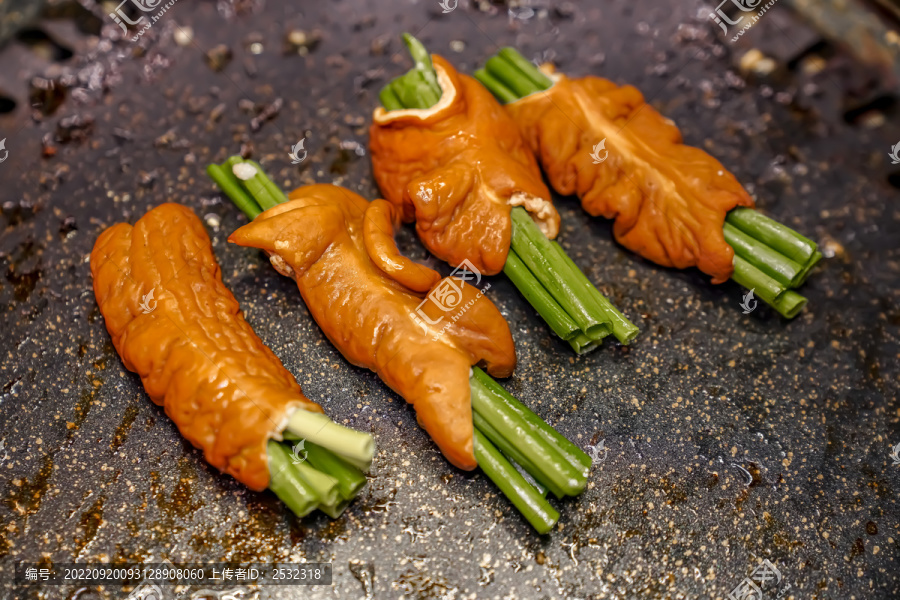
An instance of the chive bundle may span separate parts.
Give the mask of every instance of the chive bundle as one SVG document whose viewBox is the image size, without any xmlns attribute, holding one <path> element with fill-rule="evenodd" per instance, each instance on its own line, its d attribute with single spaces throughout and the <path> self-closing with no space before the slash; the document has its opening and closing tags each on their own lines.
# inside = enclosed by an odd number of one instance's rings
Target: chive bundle
<svg viewBox="0 0 900 600">
<path fill-rule="evenodd" d="M 739 207 L 728 213 L 723 229 L 726 242 L 734 249 L 734 271 L 732 279 L 746 288 L 755 290 L 758 296 L 787 318 L 795 317 L 807 302 L 805 298 L 793 290 L 803 284 L 814 266 L 823 257 L 813 241 L 752 209 Z M 500 102 L 507 104 L 533 93 L 547 89 L 554 84 L 551 80 L 513 48 L 506 47 L 486 61 L 484 68 L 475 71 L 474 75 Z"/>
<path fill-rule="evenodd" d="M 585 488 L 591 460 L 585 453 L 547 424 L 480 369 L 476 367 L 470 380 L 473 414 L 475 456 L 480 468 L 539 533 L 548 533 L 559 519 L 559 514 L 547 500 L 547 493 L 551 492 L 559 499 L 580 494 Z M 371 459 L 371 438 L 356 431 L 339 426 L 322 414 L 296 411 L 289 421 L 285 435 L 288 440 L 304 439 L 309 464 L 293 465 L 284 444 L 269 442 L 269 454 L 271 478 L 270 488 L 300 517 L 316 508 L 336 517 L 365 483 L 361 471 L 367 470 Z M 206 171 L 229 198 L 251 221 L 266 208 L 288 200 L 256 163 L 234 156 L 221 165 L 209 165 Z"/>
<path fill-rule="evenodd" d="M 284 434 L 285 442 L 270 440 L 267 445 L 270 479 L 269 488 L 300 518 L 317 509 L 336 519 L 367 482 L 364 473 L 369 469 L 374 453 L 374 442 L 371 435 L 344 427 L 334 422 L 323 414 L 297 409 L 291 416 Z M 303 453 L 290 451 L 290 442 L 302 439 Z"/>
<path fill-rule="evenodd" d="M 581 354 L 599 346 L 607 335 L 613 334 L 622 344 L 628 344 L 638 335 L 639 329 L 632 323 L 603 296 L 566 254 L 559 244 L 546 238 L 524 208 L 517 206 L 511 209 L 512 229 L 511 243 L 504 272 L 556 335 L 567 341 L 576 352 Z M 380 91 L 379 99 L 386 110 L 429 108 L 439 101 L 442 91 L 439 85 L 427 50 L 417 39 L 408 34 L 402 35 L 415 64 L 409 72 L 392 80 Z M 496 73 L 496 77 L 510 79 L 509 71 L 519 59 L 527 63 L 518 53 L 508 59 L 495 57 L 488 61 L 488 69 Z M 522 85 L 505 94 L 508 99 L 516 99 L 516 92 L 523 92 L 538 84 L 524 81 Z M 548 86 L 552 82 L 535 69 L 535 77 L 545 79 Z"/>
</svg>

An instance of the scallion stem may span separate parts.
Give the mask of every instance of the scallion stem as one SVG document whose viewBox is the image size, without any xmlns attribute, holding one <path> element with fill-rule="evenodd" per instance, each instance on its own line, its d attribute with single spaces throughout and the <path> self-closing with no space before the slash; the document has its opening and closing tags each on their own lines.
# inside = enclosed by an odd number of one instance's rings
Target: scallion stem
<svg viewBox="0 0 900 600">
<path fill-rule="evenodd" d="M 372 435 L 344 427 L 336 423 L 324 414 L 298 409 L 291 414 L 286 430 L 298 438 L 310 441 L 330 451 L 362 471 L 368 471 L 374 454 L 374 441 Z"/>
<path fill-rule="evenodd" d="M 788 288 L 795 287 L 798 283 L 803 272 L 802 266 L 738 229 L 726 221 L 723 226 L 724 239 L 733 249 L 736 254 L 749 263 Z"/>
<path fill-rule="evenodd" d="M 473 375 L 472 380 L 476 380 L 482 386 L 492 395 L 491 401 L 500 403 L 503 409 L 519 415 L 529 426 L 531 430 L 539 433 L 545 440 L 554 445 L 557 451 L 586 479 L 591 466 L 591 458 L 583 451 L 539 417 L 508 392 L 481 369 L 473 366 Z"/>
<path fill-rule="evenodd" d="M 430 57 L 424 45 L 412 35 L 404 33 L 402 38 L 414 61 L 414 66 L 410 71 L 388 83 L 379 94 L 379 98 L 387 110 L 395 110 L 399 108 L 418 109 L 428 109 L 441 99 L 442 91 Z"/>
<path fill-rule="evenodd" d="M 476 428 L 484 434 L 502 453 L 515 462 L 539 483 L 547 488 L 558 498 L 562 498 L 567 494 L 553 483 L 552 477 L 548 477 L 523 454 L 516 445 L 510 442 L 491 425 L 487 418 L 474 410 L 473 415 L 473 422 Z"/>
<path fill-rule="evenodd" d="M 484 68 L 489 74 L 508 88 L 519 97 L 524 97 L 540 90 L 540 87 L 513 64 L 505 58 L 499 55 L 495 55 L 486 61 Z"/>
<path fill-rule="evenodd" d="M 257 203 L 253 198 L 242 186 L 237 178 L 231 173 L 230 169 L 225 169 L 218 165 L 212 164 L 207 166 L 206 171 L 209 176 L 228 197 L 247 217 L 251 221 L 257 217 L 262 211 Z"/>
<path fill-rule="evenodd" d="M 748 289 L 753 290 L 755 295 L 772 306 L 781 314 L 787 318 L 792 318 L 797 315 L 806 303 L 806 298 L 788 289 L 781 283 L 767 275 L 739 256 L 735 255 L 733 260 L 734 270 L 732 278 L 735 282 Z"/>
<path fill-rule="evenodd" d="M 474 429 L 474 451 L 476 459 L 480 468 L 494 483 L 534 528 L 538 532 L 542 534 L 549 532 L 559 519 L 559 514 L 539 492 L 531 485 L 522 476 L 485 437 L 482 433 Z"/>
<path fill-rule="evenodd" d="M 292 467 L 290 454 L 279 442 L 269 441 L 267 448 L 270 478 L 269 487 L 283 503 L 287 505 L 297 517 L 302 518 L 316 508 L 319 503 L 319 497 L 315 492 L 299 475 Z"/>
<path fill-rule="evenodd" d="M 611 324 L 613 334 L 623 344 L 629 344 L 641 331 L 617 309 L 593 284 L 556 241 L 552 241 L 551 244 L 560 260 L 569 266 L 569 272 L 574 282 L 579 283 L 582 287 L 594 300 L 600 307 Z"/>
<path fill-rule="evenodd" d="M 519 96 L 490 74 L 486 69 L 482 68 L 475 71 L 472 75 L 493 93 L 501 103 L 507 103 L 515 101 Z"/>
<path fill-rule="evenodd" d="M 572 280 L 568 264 L 560 259 L 551 243 L 534 223 L 530 215 L 522 207 L 515 207 L 511 210 L 512 224 L 511 247 L 523 262 L 565 311 L 576 323 L 581 331 L 591 338 L 602 333 L 612 331 L 612 325 L 605 312 L 601 310 L 590 293 L 579 284 Z"/>
<path fill-rule="evenodd" d="M 514 250 L 510 249 L 503 271 L 533 307 L 559 337 L 565 340 L 569 340 L 578 333 L 578 326 L 521 260 Z"/>
<path fill-rule="evenodd" d="M 387 111 L 400 110 L 404 108 L 404 107 L 390 83 L 385 86 L 382 89 L 379 93 L 379 98 L 380 102 Z"/>
<path fill-rule="evenodd" d="M 529 61 L 515 49 L 511 47 L 504 47 L 498 53 L 498 55 L 517 68 L 518 71 L 524 75 L 536 85 L 539 90 L 545 90 L 549 88 L 553 85 L 553 81 L 537 68 L 533 63 Z"/>
<path fill-rule="evenodd" d="M 307 462 L 291 463 L 297 473 L 310 488 L 313 489 L 319 498 L 319 505 L 334 507 L 343 499 L 340 496 L 337 479 L 319 471 Z"/>
<path fill-rule="evenodd" d="M 811 240 L 803 236 L 792 229 L 764 215 L 756 210 L 744 207 L 739 207 L 730 211 L 726 217 L 726 221 L 746 234 L 756 239 L 795 262 L 804 265 L 813 258 L 817 250 L 817 245 Z"/>
<path fill-rule="evenodd" d="M 351 500 L 367 482 L 365 475 L 355 467 L 329 451 L 307 440 L 304 446 L 310 463 L 314 468 L 331 476 L 337 480 L 339 491 L 344 500 Z"/>
<path fill-rule="evenodd" d="M 284 193 L 279 186 L 276 185 L 257 162 L 249 159 L 245 161 L 255 167 L 257 170 L 259 178 L 268 193 L 276 200 L 275 205 L 288 201 L 289 199 Z"/>
</svg>

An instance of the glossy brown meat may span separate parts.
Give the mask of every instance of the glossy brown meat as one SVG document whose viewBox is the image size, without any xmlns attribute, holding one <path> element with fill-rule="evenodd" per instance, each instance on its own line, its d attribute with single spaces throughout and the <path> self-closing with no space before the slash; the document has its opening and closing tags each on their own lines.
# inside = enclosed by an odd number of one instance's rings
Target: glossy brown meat
<svg viewBox="0 0 900 600">
<path fill-rule="evenodd" d="M 418 233 L 424 244 L 436 256 L 456 267 L 466 258 L 483 274 L 494 274 L 503 269 L 510 244 L 511 226 L 510 215 L 511 203 L 527 203 L 526 208 L 548 237 L 553 238 L 558 234 L 559 219 L 532 153 L 525 146 L 516 126 L 492 96 L 474 79 L 457 73 L 447 61 L 434 54 L 433 61 L 443 92 L 440 102 L 430 109 L 385 111 L 381 108 L 375 110 L 370 131 L 370 146 L 375 177 L 385 198 L 401 210 L 404 222 L 415 221 Z"/>
<path fill-rule="evenodd" d="M 374 370 L 382 380 L 415 407 L 419 423 L 426 429 L 449 461 L 465 470 L 477 466 L 473 451 L 473 429 L 469 381 L 471 365 L 484 364 L 491 374 L 502 377 L 510 375 L 517 361 L 508 325 L 493 303 L 472 286 L 449 278 L 442 280 L 436 272 L 400 256 L 392 237 L 399 218 L 393 205 L 380 199 L 371 204 L 349 190 L 325 184 L 302 187 L 290 194 L 291 201 L 267 210 L 228 238 L 237 244 L 264 249 L 278 272 L 294 278 L 310 312 L 328 338 L 352 364 Z M 423 303 L 427 293 L 450 285 L 455 285 L 456 295 L 440 299 L 451 310 L 445 313 L 432 299 Z"/>
<path fill-rule="evenodd" d="M 190 443 L 202 450 L 209 463 L 257 491 L 267 488 L 269 480 L 266 445 L 269 438 L 279 439 L 290 415 L 296 408 L 322 412 L 320 407 L 305 397 L 296 381 L 245 320 L 234 297 L 224 284 L 207 235 L 200 220 L 187 208 L 177 204 L 163 204 L 144 215 L 133 227 L 122 222 L 107 229 L 97 239 L 90 260 L 95 295 L 108 330 L 126 368 L 139 374 L 150 399 L 164 409 Z"/>
<path fill-rule="evenodd" d="M 715 159 L 700 149 L 684 145 L 678 128 L 645 102 L 640 92 L 632 86 L 618 86 L 603 78 L 587 77 L 572 80 L 560 75 L 558 81 L 548 91 L 536 93 L 507 105 L 507 110 L 519 126 L 527 142 L 538 158 L 553 187 L 561 194 L 577 193 L 588 213 L 615 219 L 614 236 L 624 246 L 661 265 L 682 268 L 694 266 L 712 276 L 714 284 L 726 281 L 732 274 L 733 249 L 724 241 L 723 226 L 726 213 L 737 206 L 753 206 L 753 201 L 736 179 Z M 606 148 L 592 149 L 604 139 Z"/>
</svg>

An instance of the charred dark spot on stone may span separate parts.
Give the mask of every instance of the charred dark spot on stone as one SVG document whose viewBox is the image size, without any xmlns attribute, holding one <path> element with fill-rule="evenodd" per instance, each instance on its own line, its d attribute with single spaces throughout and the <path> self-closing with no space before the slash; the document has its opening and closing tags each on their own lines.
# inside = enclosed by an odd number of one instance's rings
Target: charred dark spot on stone
<svg viewBox="0 0 900 600">
<path fill-rule="evenodd" d="M 334 175 L 346 175 L 348 172 L 349 166 L 354 160 L 359 159 L 357 155 L 349 150 L 343 148 L 339 148 L 336 156 L 331 163 L 329 168 L 329 172 Z"/>
<path fill-rule="evenodd" d="M 94 126 L 94 120 L 91 116 L 74 115 L 62 118 L 59 122 L 56 129 L 56 138 L 59 143 L 82 142 L 92 134 Z"/>
<path fill-rule="evenodd" d="M 75 530 L 74 545 L 74 551 L 77 556 L 95 537 L 99 529 L 103 522 L 103 508 L 106 500 L 105 496 L 101 496 L 79 517 L 79 523 Z"/>
<path fill-rule="evenodd" d="M 868 535 L 877 535 L 878 531 L 877 525 L 872 521 L 868 521 L 866 524 L 865 528 Z"/>
<path fill-rule="evenodd" d="M 139 412 L 139 410 L 136 404 L 130 404 L 126 407 L 124 417 L 116 429 L 112 440 L 110 443 L 110 449 L 115 451 L 124 444 L 127 439 L 128 435 Z"/>
<path fill-rule="evenodd" d="M 83 389 L 74 407 L 71 420 L 66 422 L 67 432 L 67 438 L 70 439 L 86 420 L 91 408 L 95 392 L 95 389 Z"/>
<path fill-rule="evenodd" d="M 58 77 L 54 78 L 34 77 L 30 80 L 29 101 L 32 108 L 43 116 L 53 115 L 64 102 L 67 96 L 68 89 L 76 83 L 71 77 Z"/>
<path fill-rule="evenodd" d="M 215 72 L 222 72 L 230 63 L 233 57 L 232 51 L 227 45 L 219 44 L 210 49 L 205 55 L 206 62 L 207 66 Z"/>
<path fill-rule="evenodd" d="M 55 39 L 42 30 L 35 28 L 28 28 L 22 30 L 16 35 L 16 39 L 30 48 L 36 54 L 50 61 L 57 62 L 62 62 L 67 60 L 73 56 L 72 50 L 64 46 Z"/>
<path fill-rule="evenodd" d="M 850 549 L 848 556 L 851 561 L 856 558 L 865 554 L 865 545 L 862 538 L 856 538 L 853 543 Z"/>
<path fill-rule="evenodd" d="M 844 120 L 848 123 L 857 125 L 863 122 L 866 116 L 873 113 L 891 113 L 896 110 L 898 103 L 897 96 L 886 94 L 879 94 L 862 102 L 855 102 L 848 108 L 844 112 Z"/>
<path fill-rule="evenodd" d="M 0 115 L 4 114 L 11 113 L 16 109 L 17 103 L 15 99 L 11 96 L 7 94 L 0 90 Z"/>
<path fill-rule="evenodd" d="M 13 286 L 15 300 L 20 303 L 26 302 L 35 288 L 43 273 L 39 268 L 19 273 L 13 265 L 9 265 L 6 276 L 7 281 Z"/>
<path fill-rule="evenodd" d="M 49 487 L 49 482 L 53 469 L 53 457 L 47 453 L 41 460 L 41 465 L 37 472 L 32 476 L 30 480 L 26 478 L 14 480 L 9 493 L 4 501 L 8 508 L 15 514 L 26 517 L 35 514 L 39 509 L 43 498 Z"/>
</svg>

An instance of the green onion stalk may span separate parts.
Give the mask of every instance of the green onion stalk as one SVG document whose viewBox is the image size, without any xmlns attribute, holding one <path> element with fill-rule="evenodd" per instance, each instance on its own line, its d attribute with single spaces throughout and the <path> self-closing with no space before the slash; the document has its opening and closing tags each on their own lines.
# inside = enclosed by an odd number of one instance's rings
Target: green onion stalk
<svg viewBox="0 0 900 600">
<path fill-rule="evenodd" d="M 336 519 L 367 482 L 364 472 L 369 470 L 374 453 L 374 441 L 371 435 L 341 426 L 323 414 L 299 409 L 290 416 L 282 441 L 270 440 L 267 445 L 270 479 L 269 488 L 300 518 L 317 509 Z"/>
<path fill-rule="evenodd" d="M 532 526 L 540 534 L 549 532 L 559 519 L 559 514 L 546 498 L 550 492 L 559 499 L 580 494 L 586 487 L 591 458 L 551 427 L 476 366 L 470 379 L 474 433 L 474 453 L 480 469 L 495 484 Z M 283 442 L 269 442 L 270 488 L 300 517 L 317 508 L 332 516 L 337 516 L 366 482 L 362 472 L 368 469 L 374 449 L 370 436 L 338 425 L 324 415 L 298 410 L 289 419 Z M 207 166 L 207 173 L 218 186 L 249 219 L 253 220 L 265 209 L 286 201 L 286 197 L 256 163 L 234 156 L 221 165 Z M 287 447 L 298 440 L 303 440 L 303 448 L 292 453 Z M 298 464 L 297 455 L 306 458 Z"/>
<path fill-rule="evenodd" d="M 511 209 L 512 227 L 511 244 L 504 272 L 556 335 L 567 341 L 577 353 L 584 353 L 600 345 L 605 337 L 611 334 L 624 344 L 630 343 L 640 331 L 599 292 L 558 244 L 546 238 L 524 208 L 518 206 Z M 386 110 L 415 109 L 427 109 L 438 102 L 442 93 L 430 56 L 419 40 L 405 33 L 403 39 L 415 63 L 411 70 L 389 82 L 379 93 L 380 102 Z"/>
<path fill-rule="evenodd" d="M 752 291 L 786 318 L 796 317 L 806 303 L 806 299 L 794 290 L 805 282 L 812 269 L 822 257 L 815 243 L 788 227 L 750 208 L 738 207 L 727 214 L 723 230 L 726 242 L 734 249 L 734 267 L 733 280 Z M 484 68 L 475 71 L 474 76 L 503 104 L 511 103 L 533 93 L 549 89 L 554 82 L 513 48 L 506 47 L 486 61 Z"/>
</svg>

